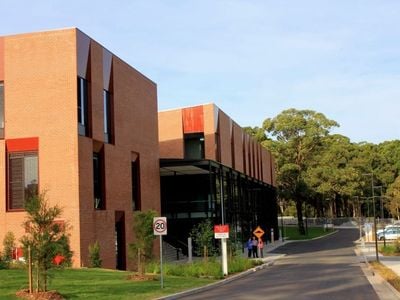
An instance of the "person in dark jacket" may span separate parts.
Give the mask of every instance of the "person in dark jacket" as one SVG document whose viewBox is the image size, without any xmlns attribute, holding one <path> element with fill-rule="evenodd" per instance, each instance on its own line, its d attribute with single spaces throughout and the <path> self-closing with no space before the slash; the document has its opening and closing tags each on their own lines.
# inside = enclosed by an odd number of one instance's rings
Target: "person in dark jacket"
<svg viewBox="0 0 400 300">
<path fill-rule="evenodd" d="M 257 254 L 258 246 L 258 242 L 255 236 L 253 236 L 252 241 L 252 248 L 253 258 L 258 258 L 258 252 Z"/>
<path fill-rule="evenodd" d="M 251 258 L 252 252 L 252 241 L 251 236 L 246 243 L 246 247 L 248 251 L 248 258 Z"/>
</svg>

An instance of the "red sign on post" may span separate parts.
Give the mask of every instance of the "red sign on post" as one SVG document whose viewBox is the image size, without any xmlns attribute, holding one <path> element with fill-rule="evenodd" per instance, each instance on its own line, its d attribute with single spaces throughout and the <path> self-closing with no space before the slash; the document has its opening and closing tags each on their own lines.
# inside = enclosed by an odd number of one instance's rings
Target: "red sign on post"
<svg viewBox="0 0 400 300">
<path fill-rule="evenodd" d="M 215 239 L 218 239 L 229 238 L 229 225 L 227 224 L 223 225 L 214 225 L 214 235 Z"/>
</svg>

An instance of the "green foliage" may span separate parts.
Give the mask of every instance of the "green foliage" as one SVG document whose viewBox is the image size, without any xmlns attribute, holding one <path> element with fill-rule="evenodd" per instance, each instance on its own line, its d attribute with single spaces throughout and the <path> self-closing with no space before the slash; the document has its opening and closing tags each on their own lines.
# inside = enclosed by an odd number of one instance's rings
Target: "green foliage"
<svg viewBox="0 0 400 300">
<path fill-rule="evenodd" d="M 9 267 L 9 263 L 5 261 L 2 255 L 1 254 L 0 252 L 0 270 L 4 269 L 8 269 Z"/>
<path fill-rule="evenodd" d="M 263 145 L 272 152 L 276 160 L 277 168 L 277 179 L 279 190 L 279 198 L 296 201 L 296 207 L 300 233 L 305 234 L 303 222 L 302 205 L 310 192 L 306 180 L 306 172 L 316 155 L 320 151 L 323 139 L 328 135 L 331 128 L 339 125 L 336 122 L 327 118 L 323 114 L 310 110 L 303 110 L 289 109 L 282 112 L 274 118 L 269 118 L 264 121 L 263 128 L 272 138 L 263 142 Z"/>
<path fill-rule="evenodd" d="M 272 152 L 275 158 L 278 189 L 278 196 L 281 200 L 294 201 L 296 210 L 295 214 L 289 213 L 298 217 L 299 230 L 304 234 L 303 213 L 305 205 L 314 207 L 313 214 L 320 217 L 359 216 L 360 205 L 356 200 L 360 197 L 371 196 L 371 184 L 370 177 L 362 175 L 366 173 L 374 173 L 374 186 L 383 186 L 383 192 L 391 185 L 400 174 L 400 140 L 387 141 L 377 145 L 365 142 L 359 143 L 352 143 L 349 138 L 338 134 L 330 134 L 331 129 L 338 126 L 336 122 L 327 118 L 322 114 L 311 110 L 303 110 L 289 109 L 283 111 L 273 118 L 269 118 L 265 120 L 261 129 L 257 127 L 247 127 L 246 131 L 258 140 L 262 141 L 262 145 Z M 400 218 L 400 215 L 396 199 L 386 201 L 387 210 L 396 218 Z M 385 196 L 394 197 L 392 191 Z"/>
<path fill-rule="evenodd" d="M 214 255 L 216 251 L 214 247 L 212 241 L 213 243 L 214 234 L 212 221 L 210 219 L 206 219 L 201 222 L 192 228 L 190 235 L 194 243 L 194 251 L 196 255 L 202 256 L 206 259 L 209 255 L 210 256 Z"/>
<path fill-rule="evenodd" d="M 388 200 L 386 203 L 386 208 L 388 209 L 392 216 L 396 218 L 396 219 L 400 219 L 400 176 L 398 176 L 394 182 L 390 185 L 387 191 Z"/>
<path fill-rule="evenodd" d="M 102 261 L 100 257 L 100 246 L 97 240 L 94 244 L 90 245 L 89 246 L 88 251 L 89 249 L 89 267 L 92 268 L 101 268 L 102 262 Z"/>
<path fill-rule="evenodd" d="M 152 248 L 155 237 L 153 231 L 153 218 L 157 216 L 157 212 L 153 210 L 149 210 L 145 212 L 141 211 L 136 211 L 133 216 L 133 231 L 135 234 L 135 242 L 129 245 L 131 257 L 136 258 L 137 262 L 138 271 L 142 274 L 144 273 L 146 262 L 151 260 L 153 256 Z"/>
<path fill-rule="evenodd" d="M 221 262 L 215 259 L 211 259 L 207 261 L 196 261 L 192 263 L 185 263 L 175 264 L 167 263 L 163 265 L 163 270 L 164 274 L 174 276 L 187 277 L 208 278 L 212 278 L 219 279 L 223 278 Z M 259 260 L 250 260 L 241 256 L 236 256 L 229 260 L 228 265 L 228 273 L 231 274 L 241 272 L 248 269 L 252 268 L 263 263 Z M 150 273 L 160 273 L 159 264 L 153 263 L 148 265 L 146 271 Z"/>
<path fill-rule="evenodd" d="M 243 127 L 243 130 L 251 136 L 255 138 L 260 143 L 268 139 L 263 128 L 255 127 L 254 128 L 250 127 Z"/>
<path fill-rule="evenodd" d="M 49 205 L 44 192 L 29 199 L 25 204 L 25 207 L 27 215 L 26 220 L 23 224 L 23 228 L 29 228 L 28 233 L 22 237 L 21 242 L 24 247 L 25 260 L 28 261 L 28 247 L 30 247 L 32 260 L 35 270 L 34 274 L 37 291 L 47 291 L 48 270 L 54 267 L 53 258 L 60 253 L 60 249 L 65 249 L 65 243 L 68 239 L 66 237 L 66 225 L 62 226 L 54 221 L 62 215 L 62 209 L 56 205 L 54 206 L 49 206 Z"/>
<path fill-rule="evenodd" d="M 3 240 L 3 250 L 1 254 L 0 252 L 0 269 L 9 268 L 10 264 L 12 261 L 12 251 L 14 250 L 15 246 L 15 237 L 13 233 L 11 232 L 7 232 Z"/>
</svg>

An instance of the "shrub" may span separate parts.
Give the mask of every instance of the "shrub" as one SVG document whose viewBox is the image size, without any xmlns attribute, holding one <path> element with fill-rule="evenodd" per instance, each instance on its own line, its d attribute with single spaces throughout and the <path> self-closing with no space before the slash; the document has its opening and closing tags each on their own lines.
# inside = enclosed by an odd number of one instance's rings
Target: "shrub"
<svg viewBox="0 0 400 300">
<path fill-rule="evenodd" d="M 153 243 L 155 236 L 153 230 L 153 218 L 157 216 L 157 212 L 153 210 L 150 210 L 145 212 L 139 211 L 135 212 L 133 218 L 133 231 L 135 234 L 135 242 L 129 245 L 130 256 L 137 260 L 138 273 L 144 274 L 146 267 L 146 263 L 152 259 L 152 251 Z"/>
<path fill-rule="evenodd" d="M 97 240 L 94 244 L 90 245 L 89 246 L 89 267 L 92 268 L 101 268 L 102 262 L 101 258 L 100 257 L 100 247 L 98 242 Z"/>
<path fill-rule="evenodd" d="M 8 269 L 9 268 L 9 264 L 5 261 L 0 252 L 0 270 L 4 269 Z"/>
<path fill-rule="evenodd" d="M 400 239 L 397 239 L 394 244 L 394 251 L 397 255 L 398 254 L 400 253 Z"/>
<path fill-rule="evenodd" d="M 2 259 L 4 262 L 9 263 L 12 261 L 12 253 L 15 247 L 15 237 L 13 233 L 11 232 L 7 232 L 3 240 L 3 254 Z"/>
<path fill-rule="evenodd" d="M 192 228 L 190 235 L 193 240 L 194 244 L 194 251 L 196 255 L 203 256 L 206 260 L 210 256 L 214 255 L 216 251 L 213 246 L 214 232 L 212 223 L 210 219 L 206 219 Z"/>
</svg>

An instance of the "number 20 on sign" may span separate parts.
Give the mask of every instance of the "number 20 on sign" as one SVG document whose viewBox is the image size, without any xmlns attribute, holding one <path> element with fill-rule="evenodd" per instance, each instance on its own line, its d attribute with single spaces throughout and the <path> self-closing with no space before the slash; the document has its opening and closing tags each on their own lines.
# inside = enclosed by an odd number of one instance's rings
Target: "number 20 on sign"
<svg viewBox="0 0 400 300">
<path fill-rule="evenodd" d="M 155 217 L 153 220 L 153 231 L 154 235 L 167 235 L 167 221 L 166 217 Z"/>
</svg>

